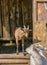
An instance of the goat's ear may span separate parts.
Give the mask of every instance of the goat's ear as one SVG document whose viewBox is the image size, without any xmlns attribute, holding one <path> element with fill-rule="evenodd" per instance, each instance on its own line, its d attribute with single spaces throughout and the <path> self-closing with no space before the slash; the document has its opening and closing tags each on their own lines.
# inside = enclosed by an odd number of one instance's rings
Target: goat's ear
<svg viewBox="0 0 47 65">
<path fill-rule="evenodd" d="M 28 31 L 29 29 L 29 24 L 27 27 Z"/>
<path fill-rule="evenodd" d="M 24 26 L 23 26 L 25 30 L 26 28 L 25 24 Z"/>
</svg>

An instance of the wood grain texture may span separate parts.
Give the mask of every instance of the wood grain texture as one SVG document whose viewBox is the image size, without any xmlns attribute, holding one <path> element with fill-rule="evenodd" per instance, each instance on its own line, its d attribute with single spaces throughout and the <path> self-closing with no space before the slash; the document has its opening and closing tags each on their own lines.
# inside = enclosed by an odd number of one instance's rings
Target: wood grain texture
<svg viewBox="0 0 47 65">
<path fill-rule="evenodd" d="M 30 65 L 28 64 L 0 64 L 3 65 Z"/>
<path fill-rule="evenodd" d="M 21 59 L 0 59 L 0 63 L 14 63 L 21 64 L 19 63 L 23 64 L 25 64 L 23 63 L 27 64 L 29 60 Z"/>
<path fill-rule="evenodd" d="M 24 55 L 23 53 L 18 53 L 20 54 L 0 54 L 0 64 L 3 65 L 29 65 L 30 61 L 30 55 L 28 54 Z"/>
<path fill-rule="evenodd" d="M 25 55 L 25 57 L 23 53 L 18 53 L 20 54 L 0 54 L 0 59 L 20 59 L 18 58 L 23 59 L 29 59 L 30 55 L 28 54 Z"/>
</svg>

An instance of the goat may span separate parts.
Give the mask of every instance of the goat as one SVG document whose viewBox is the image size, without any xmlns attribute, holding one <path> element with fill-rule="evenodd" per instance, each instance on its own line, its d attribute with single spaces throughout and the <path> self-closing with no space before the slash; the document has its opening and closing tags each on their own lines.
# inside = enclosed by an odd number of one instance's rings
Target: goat
<svg viewBox="0 0 47 65">
<path fill-rule="evenodd" d="M 18 49 L 18 43 L 20 39 L 22 42 L 22 50 L 24 53 L 24 41 L 26 37 L 27 39 L 29 31 L 29 25 L 26 29 L 26 26 L 24 24 L 24 28 L 22 28 L 20 27 L 15 30 L 15 36 L 17 48 L 16 52 L 18 53 L 19 52 Z"/>
<path fill-rule="evenodd" d="M 47 65 L 47 61 L 45 55 L 44 57 L 43 51 L 46 51 L 46 48 L 45 48 L 41 45 L 38 43 L 34 43 L 36 44 L 32 44 L 30 47 L 26 48 L 26 52 L 30 54 L 30 65 Z"/>
</svg>

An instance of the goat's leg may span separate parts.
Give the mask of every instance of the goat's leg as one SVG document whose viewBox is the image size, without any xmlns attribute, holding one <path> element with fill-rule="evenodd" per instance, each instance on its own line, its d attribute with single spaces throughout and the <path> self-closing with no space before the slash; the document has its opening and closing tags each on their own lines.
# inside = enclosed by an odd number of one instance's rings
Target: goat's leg
<svg viewBox="0 0 47 65">
<path fill-rule="evenodd" d="M 22 40 L 22 51 L 24 54 L 24 40 Z"/>
<path fill-rule="evenodd" d="M 19 52 L 18 47 L 18 40 L 16 40 L 17 50 L 16 48 L 16 53 L 18 53 Z"/>
<path fill-rule="evenodd" d="M 20 52 L 18 50 L 18 45 L 17 43 L 17 48 L 16 53 Z"/>
</svg>

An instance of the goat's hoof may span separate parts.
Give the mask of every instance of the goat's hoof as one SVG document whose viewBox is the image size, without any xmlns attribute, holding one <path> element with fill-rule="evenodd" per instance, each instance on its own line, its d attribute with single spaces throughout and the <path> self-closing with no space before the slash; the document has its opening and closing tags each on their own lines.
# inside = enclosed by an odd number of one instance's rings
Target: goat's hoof
<svg viewBox="0 0 47 65">
<path fill-rule="evenodd" d="M 23 53 L 25 57 L 27 53 L 25 52 L 23 52 Z"/>
<path fill-rule="evenodd" d="M 20 53 L 16 51 L 17 56 L 18 54 Z"/>
<path fill-rule="evenodd" d="M 17 55 L 20 53 L 16 52 Z"/>
</svg>

